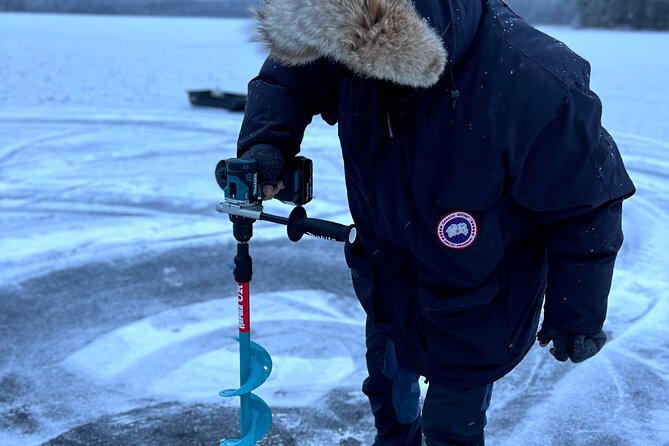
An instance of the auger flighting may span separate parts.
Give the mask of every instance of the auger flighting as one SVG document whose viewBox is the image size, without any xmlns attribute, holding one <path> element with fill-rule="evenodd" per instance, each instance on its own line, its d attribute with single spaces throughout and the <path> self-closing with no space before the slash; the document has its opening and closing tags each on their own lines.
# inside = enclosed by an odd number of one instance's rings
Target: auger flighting
<svg viewBox="0 0 669 446">
<path fill-rule="evenodd" d="M 286 167 L 285 187 L 276 198 L 297 205 L 288 218 L 263 213 L 262 198 L 259 193 L 256 161 L 237 159 L 222 160 L 216 167 L 216 180 L 225 193 L 225 201 L 216 206 L 217 211 L 228 214 L 233 226 L 233 235 L 237 242 L 237 253 L 234 259 L 235 267 L 233 274 L 238 285 L 237 305 L 240 353 L 240 387 L 236 389 L 225 389 L 218 394 L 223 397 L 240 397 L 241 408 L 240 439 L 223 439 L 219 446 L 253 446 L 266 435 L 272 425 L 272 414 L 267 404 L 252 392 L 264 383 L 271 374 L 272 362 L 270 355 L 264 348 L 251 340 L 250 295 L 250 283 L 252 276 L 252 259 L 249 252 L 249 242 L 253 234 L 253 224 L 257 219 L 286 225 L 289 239 L 296 243 L 305 233 L 320 238 L 349 243 L 355 242 L 356 234 L 355 227 L 322 220 L 307 218 L 306 211 L 301 206 L 311 200 L 312 184 L 311 161 L 302 157 L 298 157 Z"/>
</svg>

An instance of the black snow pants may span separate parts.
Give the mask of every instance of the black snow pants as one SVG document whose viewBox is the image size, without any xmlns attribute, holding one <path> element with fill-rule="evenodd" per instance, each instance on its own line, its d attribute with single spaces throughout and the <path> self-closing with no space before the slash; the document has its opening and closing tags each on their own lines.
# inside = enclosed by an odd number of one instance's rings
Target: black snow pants
<svg viewBox="0 0 669 446">
<path fill-rule="evenodd" d="M 374 417 L 377 434 L 373 446 L 421 446 L 423 433 L 428 446 L 484 446 L 484 428 L 486 424 L 486 411 L 489 406 L 493 384 L 476 387 L 467 387 L 430 382 L 421 413 L 420 404 L 420 389 L 418 383 L 419 376 L 402 369 L 397 363 L 393 344 L 385 330 L 374 326 L 368 321 L 366 330 L 367 338 L 367 352 L 366 357 L 369 376 L 363 382 L 363 392 L 368 396 Z"/>
</svg>

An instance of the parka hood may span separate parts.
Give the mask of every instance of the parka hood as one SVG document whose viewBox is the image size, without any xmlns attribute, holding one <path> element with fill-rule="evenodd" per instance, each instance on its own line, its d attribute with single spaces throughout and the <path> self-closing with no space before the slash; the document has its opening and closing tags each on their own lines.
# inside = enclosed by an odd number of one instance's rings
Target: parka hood
<svg viewBox="0 0 669 446">
<path fill-rule="evenodd" d="M 265 0 L 257 10 L 259 39 L 269 47 L 270 56 L 288 65 L 301 65 L 325 56 L 342 64 L 357 75 L 391 82 L 401 85 L 422 88 L 427 88 L 437 83 L 449 61 L 462 54 L 473 38 L 481 16 L 481 0 L 417 0 L 415 4 L 410 0 Z"/>
</svg>

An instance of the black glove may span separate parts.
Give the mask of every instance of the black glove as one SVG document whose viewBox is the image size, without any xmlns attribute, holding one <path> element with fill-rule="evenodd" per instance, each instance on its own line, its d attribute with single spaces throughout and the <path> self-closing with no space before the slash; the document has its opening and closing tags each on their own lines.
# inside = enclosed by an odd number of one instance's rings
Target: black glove
<svg viewBox="0 0 669 446">
<path fill-rule="evenodd" d="M 274 146 L 266 144 L 258 144 L 253 146 L 241 156 L 242 159 L 249 160 L 255 160 L 258 162 L 259 174 L 259 181 L 261 185 L 276 185 L 281 178 L 282 171 L 285 164 L 285 159 L 281 150 Z"/>
<path fill-rule="evenodd" d="M 550 349 L 552 355 L 559 361 L 563 362 L 570 358 L 573 363 L 580 363 L 590 358 L 599 352 L 607 341 L 607 334 L 603 331 L 593 335 L 580 335 L 567 333 L 543 324 L 541 330 L 538 332 L 537 337 L 541 347 L 545 347 L 549 342 L 553 341 L 553 348 Z"/>
</svg>

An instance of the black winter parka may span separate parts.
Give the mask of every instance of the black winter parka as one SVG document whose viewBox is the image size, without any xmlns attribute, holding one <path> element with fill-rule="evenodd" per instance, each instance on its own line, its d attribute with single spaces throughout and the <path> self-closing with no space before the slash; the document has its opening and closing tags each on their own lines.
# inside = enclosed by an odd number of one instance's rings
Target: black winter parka
<svg viewBox="0 0 669 446">
<path fill-rule="evenodd" d="M 371 319 L 392 332 L 400 366 L 434 380 L 477 384 L 492 382 L 510 371 L 532 347 L 545 294 L 544 323 L 572 334 L 595 334 L 603 328 L 616 253 L 624 240 L 621 229 L 622 200 L 635 192 L 615 142 L 601 125 L 601 102 L 589 87 L 589 64 L 563 44 L 528 25 L 499 0 L 415 0 L 416 11 L 440 37 L 448 54 L 445 68 L 431 86 L 361 70 L 336 52 L 293 67 L 270 57 L 249 85 L 248 101 L 239 141 L 239 154 L 258 143 L 273 144 L 289 156 L 298 152 L 306 126 L 317 113 L 329 124 L 338 124 L 350 210 L 362 242 L 346 252 L 357 296 Z"/>
</svg>

